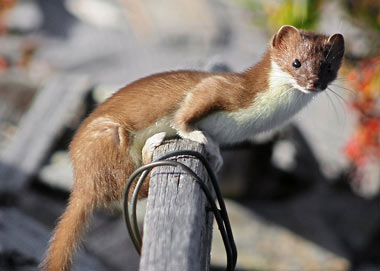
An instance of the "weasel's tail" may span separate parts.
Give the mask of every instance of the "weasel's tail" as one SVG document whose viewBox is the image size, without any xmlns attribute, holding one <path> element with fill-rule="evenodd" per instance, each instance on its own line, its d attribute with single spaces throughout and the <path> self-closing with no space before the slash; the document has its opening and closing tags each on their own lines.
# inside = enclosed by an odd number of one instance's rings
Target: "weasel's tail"
<svg viewBox="0 0 380 271">
<path fill-rule="evenodd" d="M 73 254 L 78 245 L 81 234 L 85 228 L 92 213 L 94 208 L 90 201 L 81 197 L 75 196 L 75 192 L 70 196 L 70 201 L 65 212 L 61 217 L 59 222 L 55 229 L 54 234 L 50 242 L 50 246 L 48 250 L 45 258 L 41 265 L 42 270 L 51 271 L 68 271 L 71 267 Z"/>
</svg>

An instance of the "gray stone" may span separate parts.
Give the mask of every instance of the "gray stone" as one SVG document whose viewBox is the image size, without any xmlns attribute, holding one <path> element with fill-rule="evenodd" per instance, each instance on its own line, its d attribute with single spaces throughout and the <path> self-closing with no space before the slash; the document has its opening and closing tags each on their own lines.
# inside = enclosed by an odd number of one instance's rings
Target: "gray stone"
<svg viewBox="0 0 380 271">
<path fill-rule="evenodd" d="M 23 262 L 20 262 L 21 267 L 26 264 L 26 260 L 31 269 L 35 269 L 42 260 L 46 250 L 50 234 L 46 227 L 45 227 L 33 219 L 14 208 L 0 208 L 0 257 L 4 257 L 4 255 L 14 255 L 13 257 L 24 258 Z M 78 257 L 73 269 L 77 271 L 82 270 L 104 270 L 104 266 L 98 262 L 95 258 L 88 255 L 82 252 Z M 18 266 L 0 266 L 1 271 L 4 268 L 18 268 Z"/>
<path fill-rule="evenodd" d="M 341 270 L 349 270 L 350 264 L 348 260 L 292 232 L 285 228 L 268 221 L 264 219 L 255 213 L 232 201 L 226 201 L 228 213 L 231 220 L 235 239 L 239 253 L 238 264 L 238 268 L 251 270 L 332 270 L 336 271 Z M 214 229 L 211 262 L 219 266 L 225 265 L 225 250 L 216 225 L 214 225 Z"/>
<path fill-rule="evenodd" d="M 59 151 L 54 153 L 50 159 L 49 163 L 41 168 L 39 172 L 39 177 L 41 181 L 47 184 L 52 187 L 66 191 L 71 191 L 73 180 L 71 162 L 67 151 Z"/>
</svg>

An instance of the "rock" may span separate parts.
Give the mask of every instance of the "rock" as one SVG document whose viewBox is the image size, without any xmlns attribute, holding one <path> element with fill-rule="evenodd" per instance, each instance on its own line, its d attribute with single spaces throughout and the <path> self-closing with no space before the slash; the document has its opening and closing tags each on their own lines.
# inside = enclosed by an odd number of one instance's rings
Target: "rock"
<svg viewBox="0 0 380 271">
<path fill-rule="evenodd" d="M 42 168 L 39 172 L 39 177 L 41 181 L 47 184 L 52 187 L 66 191 L 71 191 L 72 186 L 73 184 L 73 180 L 71 164 L 69 156 L 67 151 L 56 151 L 52 156 L 48 164 L 42 167 Z"/>
<path fill-rule="evenodd" d="M 369 199 L 373 199 L 379 194 L 380 188 L 380 167 L 379 162 L 377 157 L 369 157 L 366 162 L 362 164 L 359 168 L 353 169 L 355 172 L 352 177 L 350 184 L 354 192 L 363 197 Z"/>
<path fill-rule="evenodd" d="M 274 146 L 272 157 L 272 163 L 277 167 L 285 171 L 291 171 L 295 169 L 296 167 L 295 154 L 296 156 L 296 149 L 295 147 L 290 141 L 286 140 L 278 140 Z"/>
<path fill-rule="evenodd" d="M 250 270 L 312 270 L 327 270 L 342 271 L 350 269 L 350 264 L 348 260 L 321 247 L 293 233 L 287 229 L 274 224 L 264 219 L 251 210 L 249 210 L 238 204 L 231 201 L 226 201 L 227 208 L 232 225 L 235 240 L 238 250 L 238 268 Z M 214 228 L 211 262 L 214 265 L 221 266 L 225 265 L 225 250 L 215 223 Z"/>
<path fill-rule="evenodd" d="M 0 208 L 0 270 L 34 270 L 42 260 L 50 237 L 50 232 L 42 225 L 33 219 L 14 208 Z M 88 255 L 83 251 L 78 257 L 73 269 L 78 271 L 81 270 L 104 270 L 104 266 L 95 258 Z"/>
<path fill-rule="evenodd" d="M 123 15 L 123 8 L 119 1 L 109 0 L 65 0 L 65 7 L 74 15 L 85 22 L 100 27 L 121 28 L 125 28 L 126 21 Z"/>
</svg>

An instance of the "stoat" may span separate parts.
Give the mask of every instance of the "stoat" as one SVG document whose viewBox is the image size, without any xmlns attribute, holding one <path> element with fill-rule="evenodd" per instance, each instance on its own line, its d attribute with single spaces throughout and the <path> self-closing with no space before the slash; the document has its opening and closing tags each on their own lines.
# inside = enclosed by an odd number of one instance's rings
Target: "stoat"
<svg viewBox="0 0 380 271">
<path fill-rule="evenodd" d="M 204 144 L 209 153 L 217 152 L 217 145 L 240 142 L 256 134 L 273 128 L 285 122 L 303 108 L 316 95 L 324 90 L 336 77 L 341 64 L 345 49 L 343 36 L 339 34 L 328 36 L 307 31 L 299 30 L 291 26 L 282 26 L 272 39 L 262 59 L 255 65 L 241 73 L 211 73 L 195 71 L 178 71 L 155 74 L 136 81 L 119 90 L 87 117 L 77 132 L 70 146 L 70 155 L 73 163 L 74 185 L 67 208 L 56 227 L 42 267 L 48 271 L 70 270 L 73 252 L 83 229 L 96 207 L 105 206 L 114 201 L 121 199 L 129 175 L 143 163 L 142 150 L 147 139 L 158 133 L 158 140 L 175 135 Z M 221 163 L 219 156 L 215 154 L 218 168 Z"/>
</svg>

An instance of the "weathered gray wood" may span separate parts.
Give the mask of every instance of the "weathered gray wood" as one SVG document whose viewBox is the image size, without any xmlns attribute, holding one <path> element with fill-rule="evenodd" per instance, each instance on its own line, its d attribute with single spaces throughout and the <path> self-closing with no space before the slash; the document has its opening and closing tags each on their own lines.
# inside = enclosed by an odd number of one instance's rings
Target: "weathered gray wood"
<svg viewBox="0 0 380 271">
<path fill-rule="evenodd" d="M 42 260 L 48 244 L 51 233 L 46 227 L 27 215 L 14 208 L 0 208 L 0 255 L 11 254 L 17 254 L 27 259 L 30 264 L 27 265 L 34 268 L 27 270 L 37 270 L 37 266 Z M 98 261 L 95 257 L 82 250 L 76 258 L 74 262 L 73 271 L 92 270 L 96 271 L 105 270 L 104 265 Z M 2 266 L 0 261 L 0 270 L 19 270 L 17 266 Z"/>
<path fill-rule="evenodd" d="M 20 121 L 19 127 L 14 137 L 9 145 L 0 154 L 0 190 L 15 191 L 23 185 L 27 178 L 35 173 L 45 154 L 58 134 L 64 128 L 67 123 L 69 118 L 73 116 L 78 106 L 82 101 L 83 96 L 85 92 L 89 87 L 87 78 L 82 76 L 68 75 L 63 75 L 52 78 L 38 94 L 30 108 Z"/>
<path fill-rule="evenodd" d="M 140 267 L 142 271 L 199 270 L 209 270 L 213 214 L 206 211 L 207 200 L 199 186 L 191 177 L 179 168 L 169 167 L 159 167 L 152 172 L 144 224 L 144 233 Z M 196 143 L 185 140 L 171 140 L 165 142 L 155 150 L 154 158 L 173 150 L 193 150 L 204 153 L 203 147 Z M 176 160 L 182 162 L 193 170 L 204 180 L 209 184 L 207 172 L 200 161 L 195 158 L 182 156 Z"/>
</svg>

